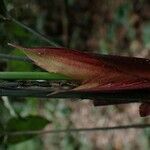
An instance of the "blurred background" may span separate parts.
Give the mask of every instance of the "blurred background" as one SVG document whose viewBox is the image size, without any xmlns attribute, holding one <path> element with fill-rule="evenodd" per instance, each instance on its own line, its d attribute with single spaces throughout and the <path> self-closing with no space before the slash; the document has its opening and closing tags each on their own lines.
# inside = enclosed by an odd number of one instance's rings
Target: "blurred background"
<svg viewBox="0 0 150 150">
<path fill-rule="evenodd" d="M 41 33 L 51 41 L 68 48 L 97 53 L 122 55 L 127 56 L 132 56 L 150 58 L 150 1 L 146 0 L 91 0 L 15 0 L 6 0 L 5 3 L 8 11 L 12 18 L 14 18 L 32 29 Z M 77 128 L 84 127 L 89 127 L 110 126 L 123 124 L 148 123 L 150 118 L 140 118 L 138 111 L 139 104 L 133 104 L 112 106 L 100 107 L 94 107 L 90 100 L 72 100 L 58 99 L 36 100 L 32 98 L 21 98 L 11 97 L 10 100 L 12 109 L 11 110 L 1 97 L 0 106 L 0 121 L 3 125 L 10 118 L 15 116 L 14 111 L 21 116 L 34 115 L 40 115 L 53 122 L 51 124 L 46 126 L 46 129 L 52 129 L 73 127 Z M 129 129 L 131 130 L 90 132 L 74 133 L 52 134 L 40 135 L 30 140 L 14 144 L 9 144 L 6 146 L 8 150 L 22 150 L 26 149 L 31 150 L 50 150 L 48 149 L 55 150 L 59 149 L 66 150 L 101 150 L 105 149 L 112 150 L 131 150 L 135 149 L 140 150 L 146 150 L 150 149 L 150 130 L 146 129 L 141 130 L 133 129 Z M 49 43 L 41 39 L 34 34 L 28 31 L 21 25 L 10 19 L 5 18 L 5 10 L 0 2 L 1 13 L 3 13 L 0 17 L 0 52 L 2 53 L 23 56 L 25 55 L 19 51 L 8 47 L 7 42 L 15 42 L 25 46 L 51 46 Z M 38 68 L 29 63 L 13 61 L 8 61 L 0 60 L 0 71 L 33 71 L 38 70 Z"/>
</svg>

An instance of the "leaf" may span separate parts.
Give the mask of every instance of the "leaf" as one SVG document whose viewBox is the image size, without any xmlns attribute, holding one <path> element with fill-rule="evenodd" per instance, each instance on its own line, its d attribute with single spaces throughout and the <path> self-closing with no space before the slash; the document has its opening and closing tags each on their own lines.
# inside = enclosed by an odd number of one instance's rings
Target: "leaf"
<svg viewBox="0 0 150 150">
<path fill-rule="evenodd" d="M 44 128 L 49 122 L 48 120 L 40 116 L 26 116 L 28 117 L 20 118 L 13 118 L 9 120 L 6 126 L 6 130 L 8 133 L 15 132 L 20 132 L 31 131 L 40 130 Z M 36 135 L 20 135 L 22 134 L 14 135 L 8 134 L 7 143 L 9 144 L 13 144 L 25 141 L 34 137 Z"/>
<path fill-rule="evenodd" d="M 83 80 L 89 79 L 90 78 L 98 74 L 103 74 L 104 67 L 105 68 L 106 68 L 103 63 L 99 60 L 96 59 L 88 54 L 79 52 L 80 51 L 71 51 L 67 49 L 63 48 L 53 48 L 47 47 L 29 48 L 25 48 L 12 44 L 8 44 L 16 48 L 18 48 L 24 51 L 28 57 L 34 61 L 37 65 L 46 70 L 49 72 L 51 72 L 60 73 L 68 76 L 74 79 Z M 104 70 L 108 70 L 110 69 L 106 69 Z"/>
<path fill-rule="evenodd" d="M 94 55 L 98 58 L 101 59 L 106 62 L 112 65 L 113 66 L 114 66 L 118 69 L 129 74 L 132 74 L 137 76 L 137 75 L 144 78 L 149 78 L 150 80 L 150 59 L 141 58 L 131 57 L 122 56 L 110 55 Z"/>
<path fill-rule="evenodd" d="M 150 61 L 149 59 L 130 57 L 119 56 L 109 55 L 100 55 L 85 53 L 73 50 L 71 50 L 64 48 L 58 48 L 44 47 L 30 48 L 26 48 L 13 44 L 8 44 L 14 47 L 25 51 L 26 54 L 38 65 L 44 67 L 42 68 L 50 71 L 48 72 L 53 72 L 53 69 L 49 63 L 51 62 L 55 64 L 58 71 L 62 73 L 63 69 L 62 71 L 63 64 L 67 66 L 68 65 L 75 68 L 82 69 L 80 73 L 81 74 L 83 74 L 83 70 L 92 72 L 89 67 L 96 67 L 100 70 L 95 70 L 96 73 L 97 71 L 99 76 L 102 70 L 103 72 L 102 68 L 105 71 L 109 69 L 109 71 L 113 69 L 113 72 L 117 70 L 121 70 L 121 71 L 130 73 L 135 75 L 139 74 L 139 76 L 144 76 L 142 77 L 150 78 Z M 75 71 L 78 72 L 77 70 L 69 70 L 73 72 Z M 94 76 L 98 75 L 93 73 L 92 75 Z M 65 68 L 66 72 L 68 68 Z M 85 80 L 86 75 L 83 79 Z M 81 64 L 82 65 L 84 66 L 82 68 Z M 41 60 L 41 62 L 39 61 L 37 60 Z M 45 58 L 44 60 L 42 59 Z M 131 72 L 128 71 L 133 71 Z"/>
<path fill-rule="evenodd" d="M 108 92 L 113 92 L 117 91 L 118 92 L 123 90 L 127 90 L 144 89 L 149 89 L 150 87 L 150 81 L 146 79 L 138 78 L 135 76 L 130 76 L 123 74 L 115 74 L 114 76 L 110 74 L 105 77 L 101 77 L 95 78 L 91 80 L 90 80 L 74 89 L 72 90 L 77 91 L 91 91 Z"/>
</svg>

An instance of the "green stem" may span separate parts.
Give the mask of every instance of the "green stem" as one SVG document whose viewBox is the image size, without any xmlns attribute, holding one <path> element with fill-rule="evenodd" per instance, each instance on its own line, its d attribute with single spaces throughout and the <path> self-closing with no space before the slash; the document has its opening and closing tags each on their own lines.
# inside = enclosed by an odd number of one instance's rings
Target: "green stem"
<svg viewBox="0 0 150 150">
<path fill-rule="evenodd" d="M 57 133 L 61 133 L 76 132 L 92 132 L 93 134 L 93 131 L 102 131 L 117 130 L 122 130 L 133 129 L 137 129 L 150 128 L 150 124 L 130 124 L 128 125 L 123 125 L 115 126 L 101 127 L 85 128 L 72 128 L 64 129 L 44 130 L 36 130 L 32 131 L 34 130 L 26 131 L 18 131 L 14 132 L 16 131 L 9 132 L 11 131 L 6 132 L 8 131 L 4 132 L 2 130 L 1 134 L 4 135 L 10 135 L 15 137 L 19 135 L 31 135 L 44 134 Z"/>
<path fill-rule="evenodd" d="M 72 79 L 64 75 L 56 73 L 40 72 L 0 72 L 0 80 L 70 80 Z"/>
</svg>

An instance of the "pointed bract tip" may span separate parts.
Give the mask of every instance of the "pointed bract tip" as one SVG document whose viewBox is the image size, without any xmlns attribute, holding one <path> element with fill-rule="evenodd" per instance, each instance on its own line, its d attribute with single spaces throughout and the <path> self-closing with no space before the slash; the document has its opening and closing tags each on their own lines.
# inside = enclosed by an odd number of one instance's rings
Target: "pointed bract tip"
<svg viewBox="0 0 150 150">
<path fill-rule="evenodd" d="M 16 44 L 8 43 L 9 46 L 19 49 L 27 49 L 23 47 Z"/>
</svg>

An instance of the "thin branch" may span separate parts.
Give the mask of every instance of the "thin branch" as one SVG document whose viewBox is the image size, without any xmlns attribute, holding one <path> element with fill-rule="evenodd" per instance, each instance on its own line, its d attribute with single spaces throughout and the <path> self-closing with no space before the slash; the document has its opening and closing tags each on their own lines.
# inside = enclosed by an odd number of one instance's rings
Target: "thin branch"
<svg viewBox="0 0 150 150">
<path fill-rule="evenodd" d="M 22 88 L 14 88 L 10 89 L 4 88 L 0 88 L 0 96 L 8 96 L 27 97 L 34 97 L 53 98 L 75 98 L 97 100 L 100 102 L 105 100 L 106 101 L 112 105 L 114 104 L 125 103 L 134 103 L 134 102 L 138 103 L 145 102 L 150 103 L 150 95 L 149 91 L 135 91 L 123 93 L 98 93 L 80 92 L 75 92 L 68 90 L 65 91 L 69 91 L 67 92 L 61 92 L 65 90 L 53 90 L 52 88 L 33 87 L 29 88 L 30 87 L 25 88 L 21 87 Z"/>
<path fill-rule="evenodd" d="M 51 91 L 49 88 L 48 90 L 36 89 L 32 90 L 34 89 L 29 89 L 25 90 L 21 89 L 17 90 L 15 89 L 11 90 L 7 89 L 0 89 L 0 96 L 8 96 L 23 97 L 35 97 L 48 98 L 47 95 L 55 91 Z"/>
<path fill-rule="evenodd" d="M 105 100 L 113 103 L 114 102 L 124 102 L 128 103 L 133 102 L 139 102 L 143 101 L 150 102 L 150 93 L 149 89 L 145 90 L 131 90 L 116 92 L 112 93 L 102 92 L 94 92 L 90 91 L 92 92 L 80 91 L 62 91 L 61 93 L 61 91 L 57 93 L 53 93 L 48 96 L 52 97 L 56 97 L 73 98 L 83 98 L 81 99 L 87 98 L 95 100 L 95 99 L 100 101 L 104 101 Z"/>
<path fill-rule="evenodd" d="M 8 131 L 4 132 L 1 132 L 0 134 L 3 135 L 15 136 L 20 135 L 28 135 L 43 134 L 58 133 L 76 132 L 86 132 L 101 131 L 119 130 L 135 129 L 137 129 L 150 128 L 150 124 L 133 124 L 131 125 L 126 125 L 118 126 L 108 127 L 104 127 L 88 128 L 75 128 L 61 129 L 51 130 L 47 130 L 43 131 L 45 130 L 29 131 L 20 131 L 6 132 Z"/>
<path fill-rule="evenodd" d="M 57 47 L 62 47 L 60 45 L 50 40 L 44 35 L 39 32 L 32 29 L 26 25 L 17 20 L 10 15 L 9 14 L 9 19 L 16 24 L 21 27 L 25 29 L 39 38 L 45 41 L 51 45 Z"/>
</svg>

